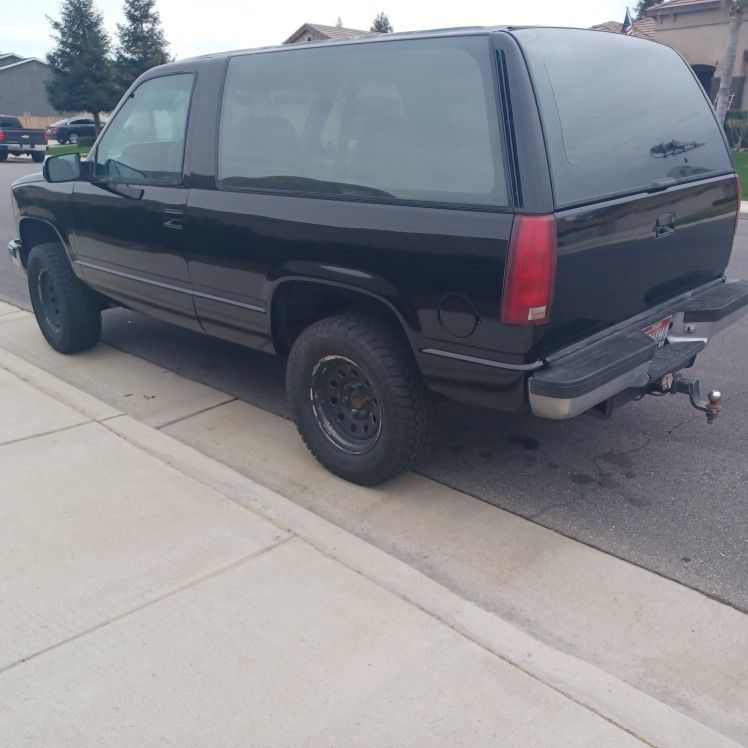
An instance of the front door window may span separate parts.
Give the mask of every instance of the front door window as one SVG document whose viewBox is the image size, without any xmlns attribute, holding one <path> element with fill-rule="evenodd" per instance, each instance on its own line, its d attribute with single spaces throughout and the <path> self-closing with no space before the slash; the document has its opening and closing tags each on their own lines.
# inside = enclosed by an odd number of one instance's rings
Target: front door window
<svg viewBox="0 0 748 748">
<path fill-rule="evenodd" d="M 97 148 L 94 161 L 94 174 L 97 179 L 167 185 L 175 185 L 181 183 L 188 112 L 194 78 L 193 74 L 178 74 L 147 80 L 130 95 L 115 116 Z"/>
</svg>

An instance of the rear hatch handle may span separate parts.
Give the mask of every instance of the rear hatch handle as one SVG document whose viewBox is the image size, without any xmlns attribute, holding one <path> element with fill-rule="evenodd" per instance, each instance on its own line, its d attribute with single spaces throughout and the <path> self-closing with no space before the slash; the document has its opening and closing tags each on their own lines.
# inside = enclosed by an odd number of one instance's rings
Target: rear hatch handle
<svg viewBox="0 0 748 748">
<path fill-rule="evenodd" d="M 674 232 L 676 227 L 676 222 L 675 213 L 671 212 L 656 218 L 655 233 L 656 238 L 662 238 Z"/>
</svg>

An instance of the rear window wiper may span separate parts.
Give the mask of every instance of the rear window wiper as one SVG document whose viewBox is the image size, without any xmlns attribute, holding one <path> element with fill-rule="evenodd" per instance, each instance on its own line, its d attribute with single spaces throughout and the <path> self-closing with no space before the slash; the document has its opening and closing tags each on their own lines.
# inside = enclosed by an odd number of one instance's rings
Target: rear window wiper
<svg viewBox="0 0 748 748">
<path fill-rule="evenodd" d="M 666 158 L 670 156 L 679 155 L 705 145 L 705 143 L 700 143 L 696 141 L 683 142 L 673 139 L 673 140 L 655 145 L 650 148 L 650 156 L 657 158 Z"/>
</svg>

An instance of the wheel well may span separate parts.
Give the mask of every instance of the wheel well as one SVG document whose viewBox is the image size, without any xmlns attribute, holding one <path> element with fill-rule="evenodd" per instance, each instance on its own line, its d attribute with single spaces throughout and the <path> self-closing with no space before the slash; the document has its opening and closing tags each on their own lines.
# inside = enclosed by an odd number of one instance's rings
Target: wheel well
<svg viewBox="0 0 748 748">
<path fill-rule="evenodd" d="M 345 311 L 356 310 L 388 321 L 407 339 L 402 321 L 386 302 L 362 292 L 312 281 L 287 281 L 279 286 L 273 296 L 271 310 L 272 335 L 275 349 L 279 355 L 287 355 L 299 334 L 310 325 L 319 320 Z"/>
<path fill-rule="evenodd" d="M 24 267 L 26 266 L 29 253 L 33 247 L 43 243 L 53 242 L 60 243 L 60 237 L 51 225 L 43 221 L 31 219 L 23 219 L 20 225 L 20 237 L 22 245 L 21 252 L 21 260 Z"/>
</svg>

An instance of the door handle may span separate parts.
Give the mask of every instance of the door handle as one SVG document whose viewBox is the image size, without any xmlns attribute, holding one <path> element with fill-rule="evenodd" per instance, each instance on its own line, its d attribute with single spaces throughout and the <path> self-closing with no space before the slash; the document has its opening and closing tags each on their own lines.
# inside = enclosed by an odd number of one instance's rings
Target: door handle
<svg viewBox="0 0 748 748">
<path fill-rule="evenodd" d="M 183 228 L 182 218 L 183 214 L 181 210 L 171 209 L 165 209 L 164 212 L 166 219 L 163 224 L 164 228 L 175 230 L 182 230 Z"/>
<path fill-rule="evenodd" d="M 669 213 L 656 219 L 655 234 L 656 238 L 661 238 L 674 232 L 676 227 L 676 219 L 674 213 Z"/>
</svg>

